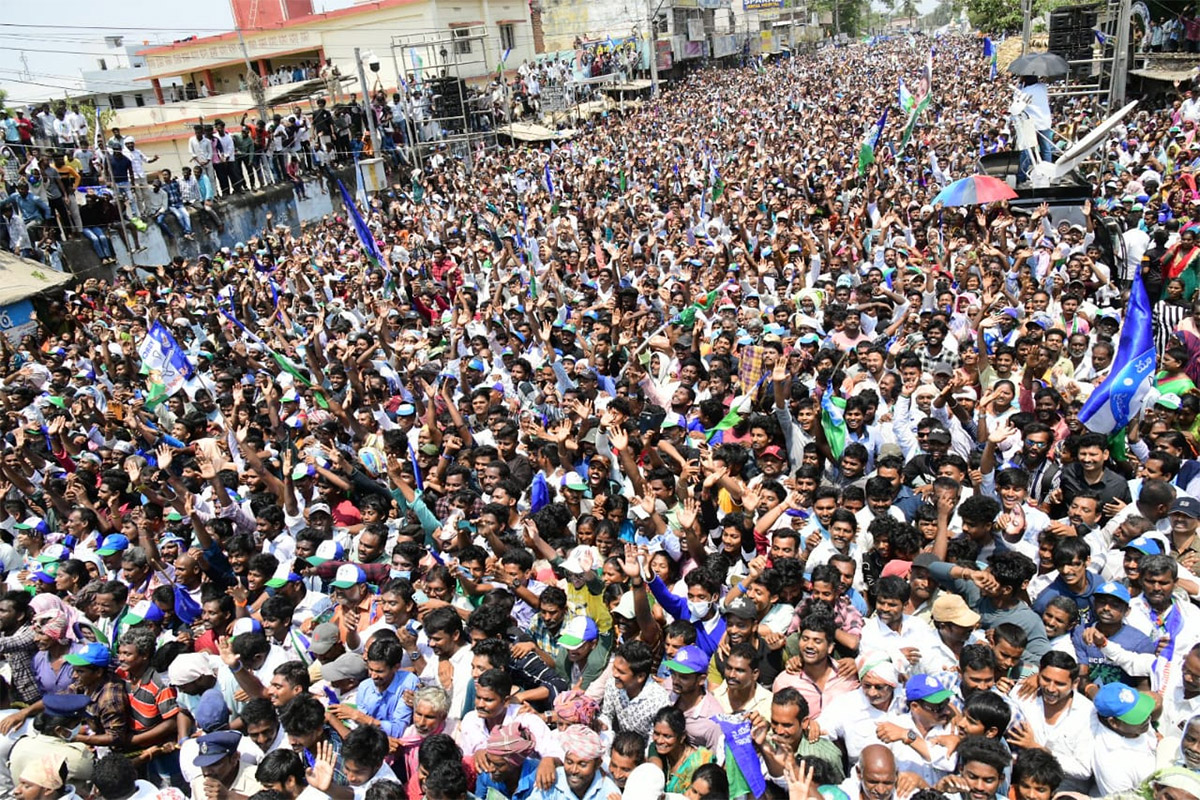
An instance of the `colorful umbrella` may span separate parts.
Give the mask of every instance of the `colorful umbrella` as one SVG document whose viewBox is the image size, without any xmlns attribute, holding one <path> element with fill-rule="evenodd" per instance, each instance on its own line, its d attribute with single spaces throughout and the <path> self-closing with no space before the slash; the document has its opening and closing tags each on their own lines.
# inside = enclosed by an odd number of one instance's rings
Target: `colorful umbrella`
<svg viewBox="0 0 1200 800">
<path fill-rule="evenodd" d="M 1017 197 L 1017 193 L 1003 181 L 995 177 L 984 175 L 976 175 L 954 181 L 939 192 L 933 201 L 933 206 L 939 203 L 947 207 L 978 205 Z"/>
</svg>

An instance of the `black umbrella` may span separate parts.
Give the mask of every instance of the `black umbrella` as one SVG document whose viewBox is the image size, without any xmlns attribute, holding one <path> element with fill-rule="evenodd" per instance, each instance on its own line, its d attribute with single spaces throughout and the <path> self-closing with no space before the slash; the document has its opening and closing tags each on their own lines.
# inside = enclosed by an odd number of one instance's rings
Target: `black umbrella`
<svg viewBox="0 0 1200 800">
<path fill-rule="evenodd" d="M 1036 52 L 1023 55 L 1014 60 L 1007 69 L 1010 73 L 1020 76 L 1030 76 L 1052 78 L 1065 77 L 1069 72 L 1069 64 L 1062 56 L 1047 52 Z"/>
</svg>

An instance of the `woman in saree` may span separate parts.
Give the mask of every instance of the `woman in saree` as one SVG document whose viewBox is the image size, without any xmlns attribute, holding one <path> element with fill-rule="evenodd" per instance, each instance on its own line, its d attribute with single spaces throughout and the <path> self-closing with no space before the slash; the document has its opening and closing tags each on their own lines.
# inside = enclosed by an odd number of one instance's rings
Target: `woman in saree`
<svg viewBox="0 0 1200 800">
<path fill-rule="evenodd" d="M 661 768 L 666 776 L 666 792 L 671 793 L 686 794 L 691 784 L 695 771 L 701 766 L 714 761 L 714 754 L 706 748 L 693 746 L 688 743 L 686 732 L 686 723 L 683 713 L 676 706 L 666 706 L 655 715 L 652 727 L 648 762 L 656 764 Z"/>
</svg>

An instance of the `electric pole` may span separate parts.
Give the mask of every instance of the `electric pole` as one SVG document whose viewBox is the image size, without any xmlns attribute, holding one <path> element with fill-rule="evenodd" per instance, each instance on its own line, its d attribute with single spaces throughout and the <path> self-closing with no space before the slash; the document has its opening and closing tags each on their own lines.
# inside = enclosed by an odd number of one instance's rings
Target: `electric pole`
<svg viewBox="0 0 1200 800">
<path fill-rule="evenodd" d="M 652 86 L 651 87 L 651 97 L 657 97 L 659 90 L 659 79 L 657 63 L 657 37 L 653 11 L 652 6 L 653 0 L 647 0 L 647 28 L 648 44 Z"/>
<path fill-rule="evenodd" d="M 269 120 L 265 99 L 265 92 L 263 88 L 262 79 L 252 65 L 249 56 L 247 47 L 241 29 L 237 28 L 237 33 L 247 72 L 247 87 L 258 107 L 260 118 L 265 124 Z"/>
<path fill-rule="evenodd" d="M 380 154 L 381 143 L 376 126 L 375 115 L 368 91 L 368 87 L 362 63 L 360 48 L 354 47 L 354 56 L 364 103 L 374 153 L 377 158 Z"/>
</svg>

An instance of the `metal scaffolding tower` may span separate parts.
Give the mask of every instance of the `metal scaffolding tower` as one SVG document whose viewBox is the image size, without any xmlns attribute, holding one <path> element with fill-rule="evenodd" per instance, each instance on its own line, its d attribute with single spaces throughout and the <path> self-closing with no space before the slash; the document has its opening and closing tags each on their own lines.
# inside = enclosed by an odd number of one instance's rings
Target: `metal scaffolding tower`
<svg viewBox="0 0 1200 800">
<path fill-rule="evenodd" d="M 1131 52 L 1130 28 L 1131 16 L 1131 0 L 1106 0 L 1097 7 L 1097 23 L 1093 29 L 1091 58 L 1069 59 L 1072 70 L 1070 83 L 1050 91 L 1051 96 L 1095 96 L 1106 111 L 1111 112 L 1124 105 Z"/>
<path fill-rule="evenodd" d="M 391 37 L 391 48 L 399 87 L 407 94 L 404 147 L 412 155 L 412 163 L 420 167 L 434 150 L 443 147 L 449 154 L 461 157 L 469 170 L 473 169 L 474 157 L 479 151 L 497 146 L 496 131 L 497 120 L 493 116 L 491 92 L 485 89 L 496 76 L 496 66 L 488 63 L 487 52 L 488 35 L 484 25 L 471 25 L 440 32 Z M 476 92 L 470 84 L 478 85 L 482 79 L 483 92 Z"/>
</svg>

